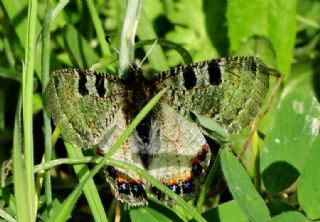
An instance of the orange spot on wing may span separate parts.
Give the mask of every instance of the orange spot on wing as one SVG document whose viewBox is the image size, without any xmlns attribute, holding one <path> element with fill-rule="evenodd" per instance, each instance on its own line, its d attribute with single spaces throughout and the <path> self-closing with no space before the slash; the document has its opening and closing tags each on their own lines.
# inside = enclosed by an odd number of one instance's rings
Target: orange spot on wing
<svg viewBox="0 0 320 222">
<path fill-rule="evenodd" d="M 160 182 L 164 185 L 166 185 L 166 180 L 165 179 L 161 179 Z"/>
<path fill-rule="evenodd" d="M 139 184 L 143 184 L 144 183 L 144 179 L 140 178 L 131 178 L 130 181 L 131 182 Z"/>
<path fill-rule="evenodd" d="M 183 175 L 183 182 L 188 181 L 191 179 L 190 172 L 185 172 L 187 173 Z"/>
<path fill-rule="evenodd" d="M 118 177 L 118 182 L 121 183 L 127 183 L 127 180 L 123 177 Z"/>
<path fill-rule="evenodd" d="M 175 175 L 170 181 L 170 185 L 178 184 L 178 179 Z"/>
</svg>

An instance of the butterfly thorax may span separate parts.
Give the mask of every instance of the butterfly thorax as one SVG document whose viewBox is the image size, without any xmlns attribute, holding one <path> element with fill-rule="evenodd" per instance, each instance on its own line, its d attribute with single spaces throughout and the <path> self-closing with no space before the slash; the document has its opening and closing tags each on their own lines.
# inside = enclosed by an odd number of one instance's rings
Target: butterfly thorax
<svg viewBox="0 0 320 222">
<path fill-rule="evenodd" d="M 125 102 L 123 109 L 127 117 L 127 121 L 131 122 L 133 119 L 142 109 L 153 96 L 155 93 L 153 86 L 152 88 L 150 83 L 143 75 L 142 69 L 134 66 L 128 70 L 128 78 L 124 80 L 124 84 L 127 88 L 127 94 L 124 102 Z M 148 168 L 149 163 L 151 160 L 154 154 L 149 152 L 151 144 L 152 136 L 150 136 L 154 133 L 150 131 L 155 130 L 152 126 L 152 123 L 154 118 L 155 112 L 151 111 L 140 123 L 136 128 L 135 133 L 135 139 L 139 154 L 143 163 L 144 167 Z"/>
<path fill-rule="evenodd" d="M 152 97 L 154 95 L 154 91 L 150 85 L 149 81 L 145 78 L 144 77 L 141 68 L 134 67 L 130 68 L 128 72 L 128 76 L 129 76 L 127 79 L 123 80 L 124 85 L 126 85 L 127 93 L 125 100 L 125 110 L 131 121 L 141 110 Z"/>
</svg>

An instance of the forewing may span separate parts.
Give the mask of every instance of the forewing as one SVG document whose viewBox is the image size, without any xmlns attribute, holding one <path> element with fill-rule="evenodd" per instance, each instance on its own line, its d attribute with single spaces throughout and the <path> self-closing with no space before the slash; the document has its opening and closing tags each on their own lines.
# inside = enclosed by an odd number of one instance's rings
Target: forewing
<svg viewBox="0 0 320 222">
<path fill-rule="evenodd" d="M 206 61 L 184 66 L 179 66 L 167 71 L 158 74 L 153 80 L 157 90 L 167 87 L 166 93 L 162 98 L 160 102 L 168 104 L 174 107 L 180 114 L 185 115 L 188 111 L 192 111 L 202 115 L 205 115 L 216 120 L 228 129 L 230 133 L 239 132 L 243 127 L 247 126 L 258 113 L 267 93 L 269 85 L 269 69 L 261 60 L 255 57 L 231 57 Z"/>
<path fill-rule="evenodd" d="M 97 144 L 108 130 L 108 126 L 113 120 L 114 115 L 121 106 L 125 92 L 124 87 L 121 83 L 119 78 L 109 75 L 97 73 L 89 70 L 67 69 L 53 71 L 45 93 L 46 106 L 49 113 L 52 117 L 56 126 L 58 126 L 64 139 L 74 144 L 83 148 L 89 148 Z"/>
</svg>

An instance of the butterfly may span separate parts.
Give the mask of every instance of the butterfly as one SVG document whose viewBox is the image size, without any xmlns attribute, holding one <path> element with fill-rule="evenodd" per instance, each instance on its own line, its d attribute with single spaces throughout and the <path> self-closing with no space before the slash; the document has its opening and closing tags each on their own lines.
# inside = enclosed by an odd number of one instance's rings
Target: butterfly
<svg viewBox="0 0 320 222">
<path fill-rule="evenodd" d="M 267 93 L 269 85 L 269 69 L 258 57 L 229 57 L 219 59 L 209 60 L 183 66 L 178 66 L 157 74 L 150 80 L 145 79 L 141 68 L 134 66 L 128 70 L 128 78 L 120 78 L 113 75 L 95 72 L 91 70 L 69 69 L 63 69 L 53 72 L 45 93 L 45 99 L 48 111 L 65 140 L 85 149 L 97 146 L 100 154 L 106 153 L 115 142 L 146 103 L 158 92 L 163 88 L 167 88 L 164 95 L 152 110 L 137 127 L 133 133 L 111 158 L 128 163 L 146 170 L 172 191 L 181 196 L 186 200 L 192 199 L 198 194 L 207 172 L 210 164 L 211 152 L 205 137 L 206 132 L 195 123 L 187 120 L 186 116 L 190 111 L 211 118 L 222 126 L 230 133 L 236 133 L 249 124 L 258 113 Z M 135 173 L 125 169 L 118 169 L 107 165 L 104 170 L 108 181 L 116 197 L 123 202 L 133 206 L 139 206 L 147 204 L 146 188 L 149 187 L 152 195 L 170 205 L 172 201 L 159 190 Z"/>
</svg>

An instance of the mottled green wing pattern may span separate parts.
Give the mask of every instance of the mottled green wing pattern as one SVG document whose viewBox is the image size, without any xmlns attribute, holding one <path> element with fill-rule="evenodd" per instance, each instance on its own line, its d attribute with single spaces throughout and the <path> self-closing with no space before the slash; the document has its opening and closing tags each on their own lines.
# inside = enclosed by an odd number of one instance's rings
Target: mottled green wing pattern
<svg viewBox="0 0 320 222">
<path fill-rule="evenodd" d="M 167 71 L 157 74 L 153 80 L 157 90 L 167 87 L 166 94 L 162 97 L 161 101 L 174 107 L 176 111 L 183 115 L 190 111 L 213 118 L 227 128 L 229 133 L 238 132 L 244 127 L 247 126 L 258 113 L 267 93 L 269 85 L 269 69 L 261 60 L 255 57 L 231 57 L 206 61 L 184 66 L 179 66 Z"/>
<path fill-rule="evenodd" d="M 118 78 L 114 76 L 101 74 L 89 70 L 67 69 L 64 69 L 53 72 L 45 93 L 45 97 L 47 108 L 55 123 L 59 128 L 64 139 L 83 148 L 89 148 L 98 143 L 106 133 L 109 129 L 108 127 L 113 120 L 114 115 L 121 106 L 123 102 L 124 95 L 126 91 Z"/>
<path fill-rule="evenodd" d="M 89 148 L 98 144 L 98 151 L 102 155 L 108 151 L 125 129 L 128 123 L 156 92 L 167 87 L 165 94 L 151 112 L 139 125 L 135 131 L 112 157 L 117 160 L 132 164 L 147 171 L 177 194 L 182 196 L 186 199 L 192 199 L 200 190 L 210 162 L 210 149 L 201 130 L 197 125 L 186 120 L 185 115 L 190 111 L 212 118 L 226 128 L 230 133 L 239 132 L 243 127 L 247 126 L 258 113 L 268 91 L 269 76 L 272 71 L 259 59 L 255 57 L 231 57 L 214 60 L 205 61 L 185 66 L 179 66 L 160 73 L 150 82 L 142 77 L 142 70 L 139 68 L 131 70 L 132 75 L 127 79 L 122 79 L 88 70 L 64 69 L 54 72 L 51 77 L 45 93 L 46 106 L 56 125 L 60 130 L 64 139 L 83 148 Z M 164 193 L 148 183 L 137 174 L 126 169 L 118 169 L 107 165 L 105 171 L 107 179 L 118 199 L 134 206 L 139 206 L 147 203 L 145 185 L 150 186 L 151 193 L 160 200 L 170 204 L 174 203 Z"/>
</svg>

